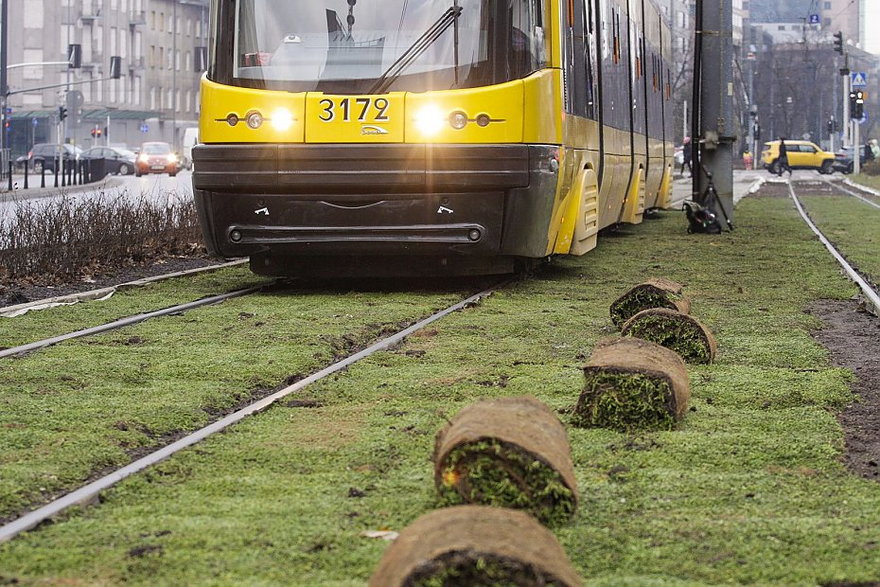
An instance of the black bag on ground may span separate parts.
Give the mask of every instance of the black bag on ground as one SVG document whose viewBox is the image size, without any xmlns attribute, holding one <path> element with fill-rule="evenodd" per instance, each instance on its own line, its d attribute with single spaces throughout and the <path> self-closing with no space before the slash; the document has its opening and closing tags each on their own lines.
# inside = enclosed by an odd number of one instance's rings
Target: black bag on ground
<svg viewBox="0 0 880 587">
<path fill-rule="evenodd" d="M 701 205 L 692 201 L 683 201 L 688 222 L 688 233 L 697 233 L 720 234 L 722 231 L 722 227 L 713 209 Z"/>
</svg>

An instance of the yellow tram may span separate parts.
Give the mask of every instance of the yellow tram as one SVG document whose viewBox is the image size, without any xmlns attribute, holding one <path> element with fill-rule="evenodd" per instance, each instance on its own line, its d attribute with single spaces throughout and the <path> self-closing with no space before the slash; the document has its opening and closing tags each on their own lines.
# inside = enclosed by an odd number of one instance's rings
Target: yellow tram
<svg viewBox="0 0 880 587">
<path fill-rule="evenodd" d="M 193 149 L 194 192 L 205 238 L 212 253 L 228 257 L 249 256 L 254 272 L 273 275 L 491 274 L 514 271 L 521 264 L 553 255 L 582 255 L 595 246 L 598 230 L 616 223 L 639 223 L 646 208 L 667 206 L 671 192 L 672 152 L 668 29 L 652 0 L 212 0 L 210 66 L 201 84 L 200 144 Z"/>
</svg>

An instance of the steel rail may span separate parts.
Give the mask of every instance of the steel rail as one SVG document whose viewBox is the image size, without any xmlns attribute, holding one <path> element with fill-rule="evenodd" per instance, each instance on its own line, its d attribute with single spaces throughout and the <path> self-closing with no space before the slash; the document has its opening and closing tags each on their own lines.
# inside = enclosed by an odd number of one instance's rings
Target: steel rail
<svg viewBox="0 0 880 587">
<path fill-rule="evenodd" d="M 789 181 L 788 186 L 790 195 L 798 211 L 803 219 L 841 266 L 848 277 L 858 285 L 867 302 L 873 306 L 873 310 L 876 315 L 880 315 L 880 296 L 874 289 L 849 263 L 843 256 L 825 236 L 812 221 L 795 193 L 793 185 Z"/>
<path fill-rule="evenodd" d="M 880 209 L 880 203 L 875 202 L 858 194 L 851 190 L 850 190 L 828 180 L 824 180 L 833 187 L 874 207 Z"/>
<path fill-rule="evenodd" d="M 502 282 L 453 305 L 441 310 L 395 334 L 380 340 L 372 345 L 297 382 L 247 406 L 111 473 L 22 516 L 0 528 L 0 545 L 74 505 L 88 505 L 102 491 L 146 468 L 162 461 L 176 453 L 254 414 L 264 410 L 286 396 L 347 367 L 377 352 L 399 344 L 408 336 L 430 324 L 452 313 L 474 305 L 494 292 L 506 282 Z"/>
<path fill-rule="evenodd" d="M 221 302 L 230 299 L 254 293 L 264 288 L 266 285 L 261 285 L 225 293 L 178 305 L 151 312 L 138 314 L 100 325 L 10 348 L 0 350 L 0 358 L 13 356 L 51 346 L 67 340 L 93 335 L 139 323 L 149 319 Z"/>
</svg>

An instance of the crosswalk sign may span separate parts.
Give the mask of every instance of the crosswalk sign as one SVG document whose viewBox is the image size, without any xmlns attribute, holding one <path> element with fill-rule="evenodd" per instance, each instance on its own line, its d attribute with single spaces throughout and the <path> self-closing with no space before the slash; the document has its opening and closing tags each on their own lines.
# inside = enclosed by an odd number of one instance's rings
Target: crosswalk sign
<svg viewBox="0 0 880 587">
<path fill-rule="evenodd" d="M 866 72 L 851 72 L 851 87 L 864 87 L 867 85 L 866 76 Z"/>
</svg>

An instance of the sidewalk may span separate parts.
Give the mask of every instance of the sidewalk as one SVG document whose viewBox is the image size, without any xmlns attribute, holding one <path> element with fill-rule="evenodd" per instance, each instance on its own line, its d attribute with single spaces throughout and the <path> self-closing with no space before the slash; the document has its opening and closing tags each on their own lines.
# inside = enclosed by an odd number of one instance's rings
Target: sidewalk
<svg viewBox="0 0 880 587">
<path fill-rule="evenodd" d="M 28 180 L 28 189 L 24 190 L 24 174 L 12 174 L 13 191 L 9 191 L 9 178 L 4 178 L 0 184 L 0 203 L 18 200 L 37 199 L 62 194 L 76 193 L 98 189 L 105 189 L 121 185 L 121 181 L 117 177 L 108 175 L 104 179 L 91 183 L 79 185 L 71 185 L 60 187 L 61 179 L 59 175 L 59 187 L 54 187 L 55 175 L 46 174 L 46 188 L 41 188 L 41 176 L 30 174 Z"/>
</svg>

